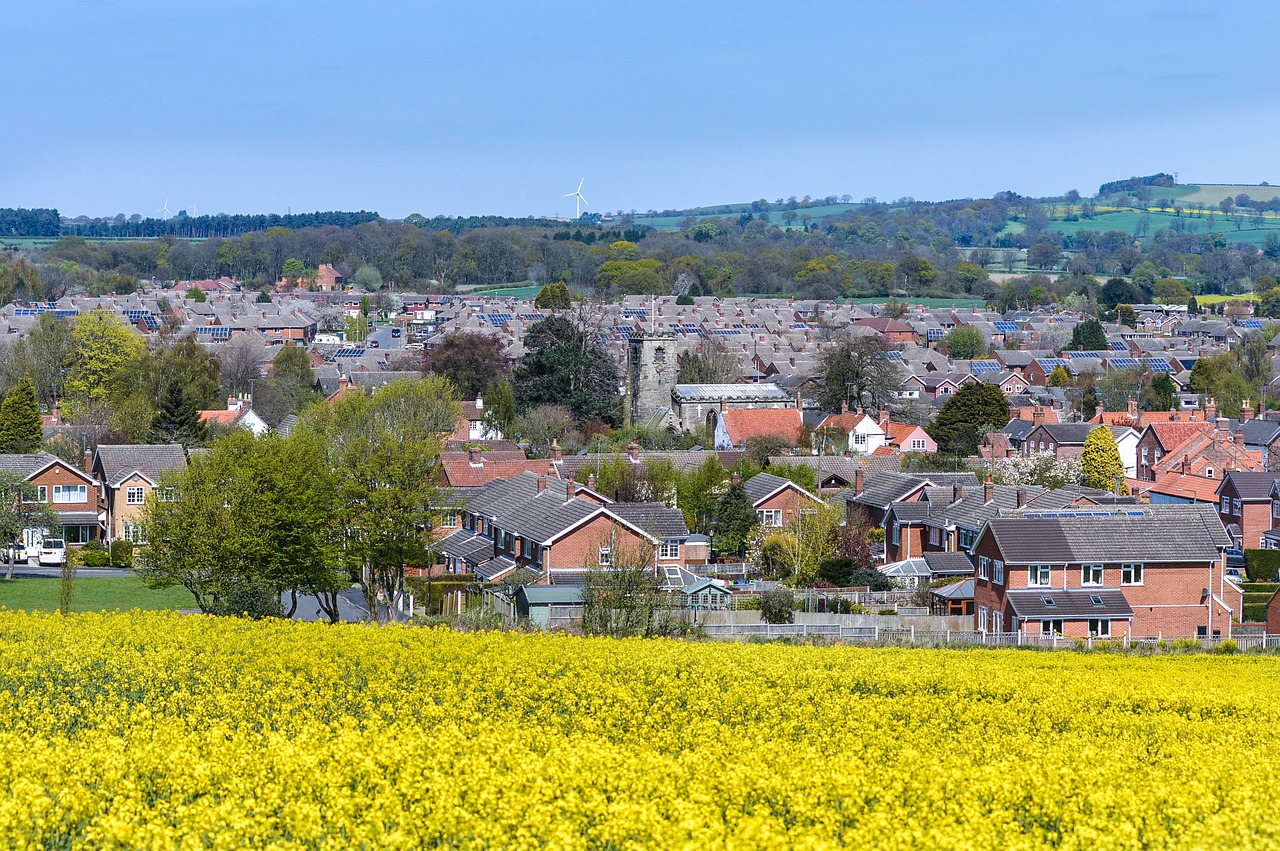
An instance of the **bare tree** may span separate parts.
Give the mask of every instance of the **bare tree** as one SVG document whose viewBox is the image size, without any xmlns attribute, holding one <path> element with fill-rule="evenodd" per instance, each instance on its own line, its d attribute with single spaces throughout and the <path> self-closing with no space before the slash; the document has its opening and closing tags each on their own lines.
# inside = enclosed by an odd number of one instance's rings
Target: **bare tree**
<svg viewBox="0 0 1280 851">
<path fill-rule="evenodd" d="M 251 381 L 255 381 L 263 376 L 261 347 L 249 342 L 233 341 L 223 346 L 219 354 L 221 365 L 220 374 L 224 391 L 230 394 L 251 392 Z"/>
</svg>

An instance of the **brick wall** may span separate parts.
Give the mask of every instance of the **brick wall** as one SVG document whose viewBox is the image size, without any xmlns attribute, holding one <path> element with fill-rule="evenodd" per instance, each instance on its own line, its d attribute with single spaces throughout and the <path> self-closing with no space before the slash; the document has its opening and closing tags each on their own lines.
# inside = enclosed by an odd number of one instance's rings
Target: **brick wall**
<svg viewBox="0 0 1280 851">
<path fill-rule="evenodd" d="M 650 543 L 637 533 L 602 516 L 590 521 L 544 550 L 543 555 L 543 568 L 548 571 L 561 570 L 581 570 L 599 565 L 599 547 L 610 545 L 615 553 L 638 552 L 646 553 L 651 560 L 656 555 Z"/>
</svg>

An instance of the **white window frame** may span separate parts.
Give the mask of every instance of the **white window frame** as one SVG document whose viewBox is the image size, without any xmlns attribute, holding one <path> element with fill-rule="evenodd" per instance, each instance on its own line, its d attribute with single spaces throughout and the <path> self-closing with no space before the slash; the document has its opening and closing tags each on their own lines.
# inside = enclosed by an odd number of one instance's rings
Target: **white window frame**
<svg viewBox="0 0 1280 851">
<path fill-rule="evenodd" d="M 1110 619 L 1104 618 L 1088 619 L 1088 632 L 1091 637 L 1108 638 L 1111 636 Z"/>
<path fill-rule="evenodd" d="M 1041 635 L 1063 635 L 1063 619 L 1041 619 L 1040 623 Z"/>
<path fill-rule="evenodd" d="M 782 517 L 783 513 L 781 509 L 757 509 L 757 515 L 761 525 L 774 528 L 782 526 Z"/>
<path fill-rule="evenodd" d="M 659 558 L 662 560 L 679 560 L 679 555 L 680 543 L 679 539 L 664 539 L 660 545 L 659 550 Z"/>
<path fill-rule="evenodd" d="M 1052 582 L 1052 570 L 1051 565 L 1045 564 L 1028 565 L 1028 587 L 1049 587 Z"/>
<path fill-rule="evenodd" d="M 122 524 L 121 539 L 129 541 L 135 544 L 142 545 L 148 543 L 145 525 L 141 522 L 137 521 L 124 521 Z"/>
<path fill-rule="evenodd" d="M 979 556 L 978 561 L 978 579 L 987 580 L 990 578 L 990 559 L 985 556 Z"/>
<path fill-rule="evenodd" d="M 1144 571 L 1144 567 L 1143 563 L 1125 563 L 1121 565 L 1121 584 L 1125 585 L 1140 586 L 1144 584 L 1143 577 Z"/>
<path fill-rule="evenodd" d="M 598 548 L 598 564 L 602 566 L 612 566 L 612 554 L 611 547 L 607 546 L 602 546 Z"/>
<path fill-rule="evenodd" d="M 47 486 L 43 485 L 36 486 L 31 486 L 26 490 L 34 489 L 36 496 L 34 500 L 28 499 L 28 493 L 24 492 L 21 499 L 25 503 L 44 503 L 48 502 L 48 493 Z"/>
<path fill-rule="evenodd" d="M 1104 584 L 1104 565 L 1099 563 L 1081 564 L 1081 582 L 1082 586 L 1100 586 Z"/>
<path fill-rule="evenodd" d="M 88 487 L 84 484 L 76 485 L 53 485 L 52 504 L 83 504 L 88 502 Z M 74 493 L 77 498 L 71 499 L 59 498 L 69 492 Z"/>
<path fill-rule="evenodd" d="M 978 630 L 984 633 L 988 631 L 988 608 L 985 606 L 978 606 Z"/>
<path fill-rule="evenodd" d="M 992 580 L 995 585 L 1004 585 L 1005 578 L 1004 571 L 1005 566 L 1003 560 L 995 559 L 993 562 Z"/>
<path fill-rule="evenodd" d="M 136 506 L 145 504 L 145 487 L 141 486 L 131 486 L 126 489 L 126 505 Z"/>
<path fill-rule="evenodd" d="M 911 445 L 913 451 L 924 450 L 926 447 L 926 443 L 924 439 L 914 438 Z"/>
<path fill-rule="evenodd" d="M 1242 508 L 1242 502 L 1239 498 L 1235 498 L 1233 502 L 1234 515 L 1236 516 L 1243 517 Z"/>
<path fill-rule="evenodd" d="M 991 615 L 992 619 L 992 631 L 998 634 L 1003 633 L 1003 612 L 998 610 L 994 610 Z"/>
<path fill-rule="evenodd" d="M 1226 496 L 1222 496 L 1220 500 L 1220 513 L 1230 516 L 1231 502 L 1230 498 Z"/>
</svg>

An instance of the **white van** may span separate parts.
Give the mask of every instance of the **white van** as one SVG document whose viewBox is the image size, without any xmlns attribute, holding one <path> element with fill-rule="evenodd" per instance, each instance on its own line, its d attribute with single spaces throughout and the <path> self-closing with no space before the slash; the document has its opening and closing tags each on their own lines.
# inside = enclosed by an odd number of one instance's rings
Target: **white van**
<svg viewBox="0 0 1280 851">
<path fill-rule="evenodd" d="M 66 563 L 66 550 L 64 538 L 44 538 L 39 551 L 38 564 L 42 566 L 58 566 Z"/>
<path fill-rule="evenodd" d="M 342 339 L 334 334 L 322 333 L 316 335 L 313 341 L 315 344 L 324 345 L 342 345 Z"/>
</svg>

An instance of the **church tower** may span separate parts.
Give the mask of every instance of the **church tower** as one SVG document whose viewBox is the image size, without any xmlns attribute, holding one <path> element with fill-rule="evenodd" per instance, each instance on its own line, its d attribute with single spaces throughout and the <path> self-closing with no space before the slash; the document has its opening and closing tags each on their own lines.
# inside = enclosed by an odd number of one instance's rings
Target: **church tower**
<svg viewBox="0 0 1280 851">
<path fill-rule="evenodd" d="M 627 355 L 627 411 L 630 424 L 635 425 L 648 422 L 660 408 L 670 408 L 678 371 L 677 358 L 677 338 L 673 331 L 643 331 L 638 328 L 629 337 Z"/>
</svg>

